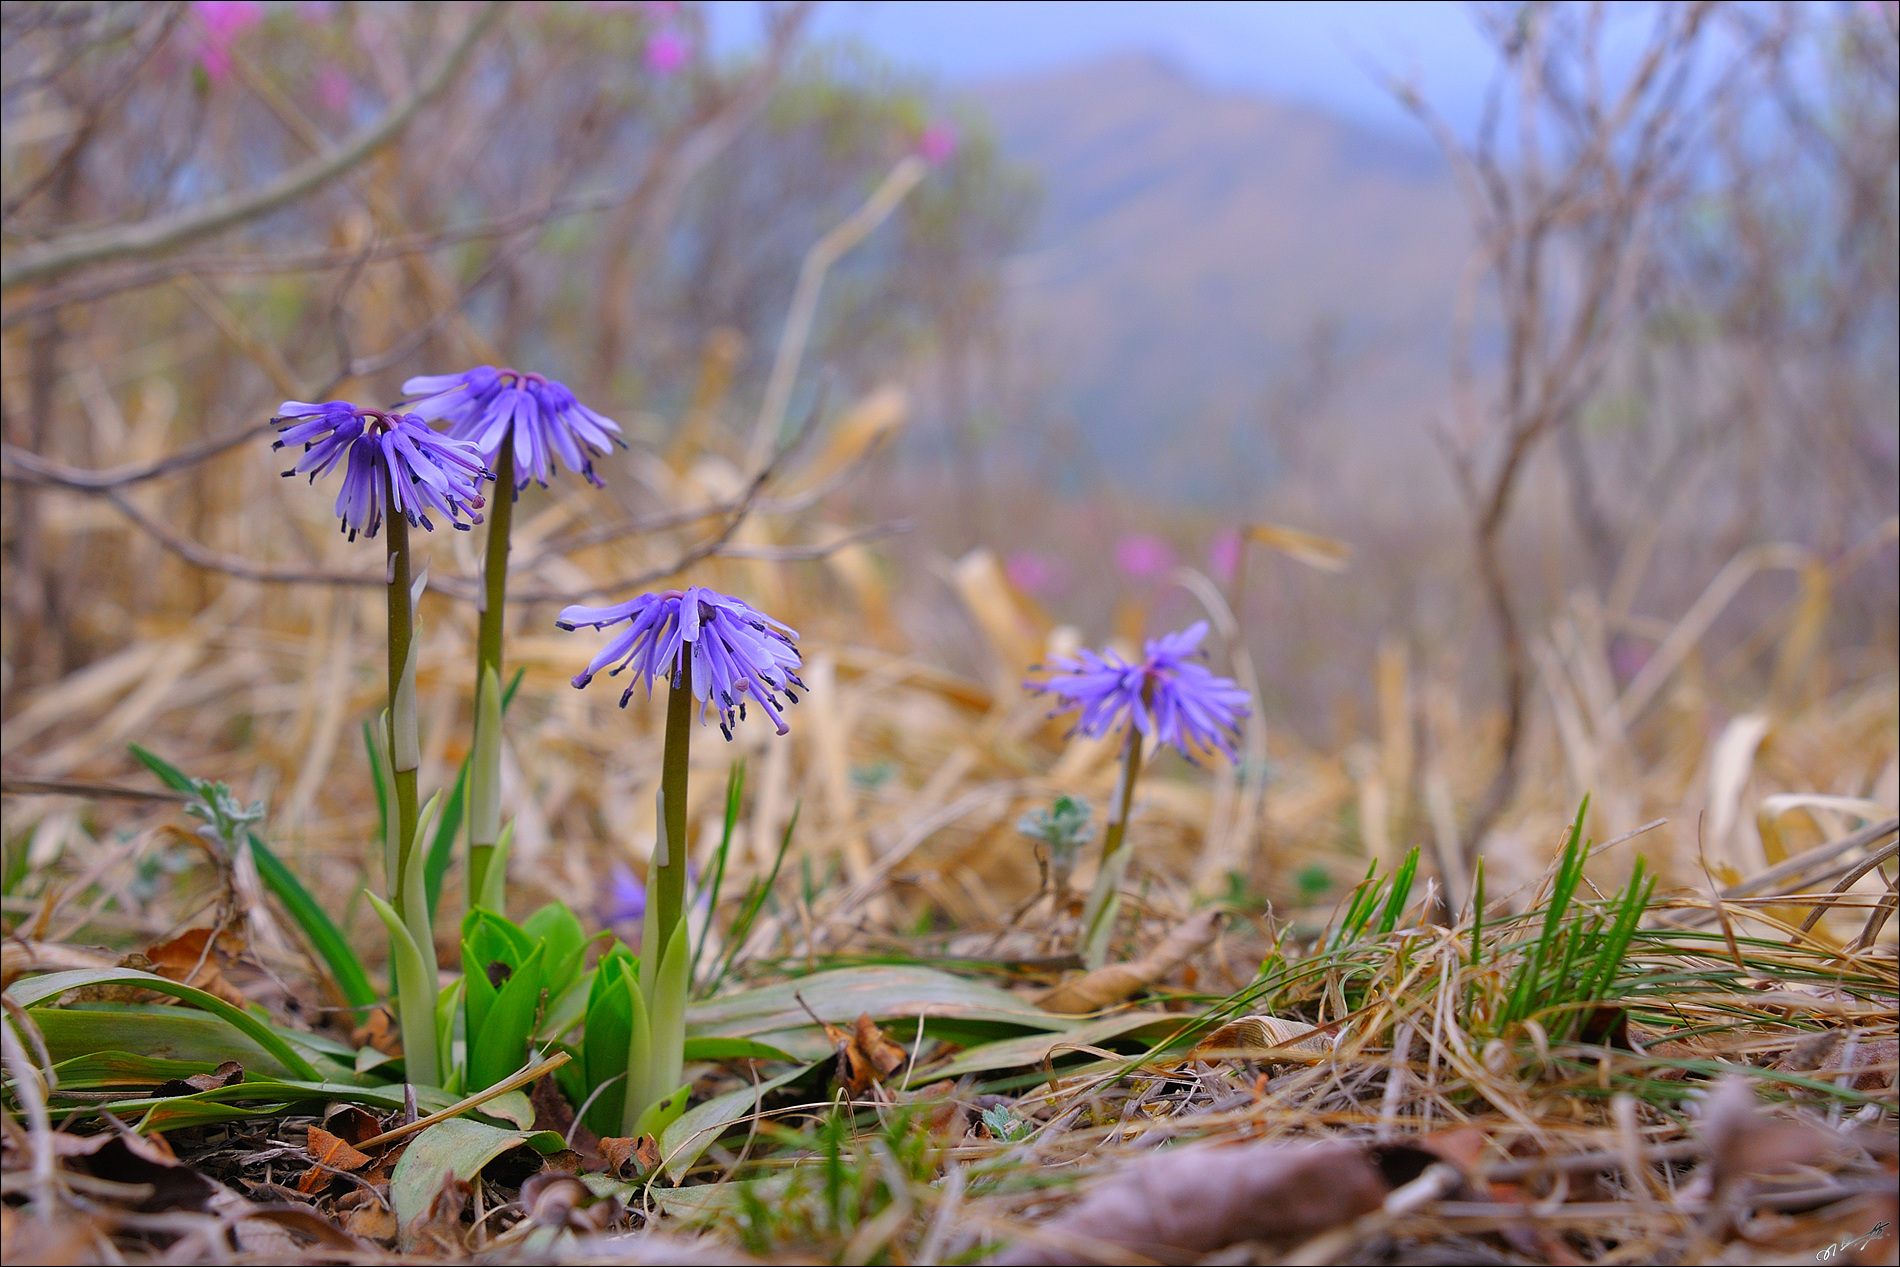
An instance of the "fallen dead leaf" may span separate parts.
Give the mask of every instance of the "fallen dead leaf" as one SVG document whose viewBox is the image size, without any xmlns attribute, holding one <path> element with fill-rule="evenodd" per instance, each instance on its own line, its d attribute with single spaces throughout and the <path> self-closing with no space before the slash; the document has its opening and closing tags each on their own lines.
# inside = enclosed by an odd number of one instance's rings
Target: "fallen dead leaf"
<svg viewBox="0 0 1900 1267">
<path fill-rule="evenodd" d="M 1282 1050 L 1320 1056 L 1333 1045 L 1333 1035 L 1315 1032 L 1317 1027 L 1301 1022 L 1264 1015 L 1255 1015 L 1238 1019 L 1221 1026 L 1202 1040 L 1190 1054 L 1190 1058 L 1205 1060 L 1221 1053 L 1232 1054 Z"/>
<path fill-rule="evenodd" d="M 606 1137 L 598 1140 L 598 1153 L 608 1173 L 618 1177 L 627 1177 L 630 1169 L 633 1174 L 649 1173 L 659 1163 L 659 1150 L 651 1134 L 639 1137 Z"/>
<path fill-rule="evenodd" d="M 583 1182 L 571 1175 L 543 1172 L 530 1177 L 522 1186 L 519 1199 L 532 1221 L 539 1226 L 561 1228 L 580 1233 L 599 1232 L 618 1222 L 624 1210 L 618 1198 L 596 1196 Z"/>
<path fill-rule="evenodd" d="M 317 1165 L 311 1166 L 298 1181 L 297 1190 L 307 1195 L 317 1191 L 327 1185 L 333 1177 L 332 1170 L 355 1171 L 369 1165 L 371 1158 L 340 1137 L 321 1127 L 313 1125 L 308 1128 L 306 1151 Z"/>
<path fill-rule="evenodd" d="M 172 1079 L 160 1084 L 151 1094 L 154 1098 L 187 1095 L 199 1092 L 217 1089 L 243 1082 L 244 1071 L 240 1062 L 227 1060 L 211 1073 L 194 1075 L 181 1079 Z"/>
<path fill-rule="evenodd" d="M 234 953 L 232 936 L 228 933 L 219 937 L 215 947 L 210 944 L 215 930 L 208 928 L 191 929 L 168 941 L 151 946 L 144 952 L 154 973 L 203 990 L 234 1006 L 245 1007 L 248 1001 L 224 976 L 219 958 Z"/>
<path fill-rule="evenodd" d="M 399 1057 L 403 1054 L 398 1031 L 393 1017 L 386 1007 L 378 1006 L 371 1010 L 364 1023 L 353 1030 L 351 1038 L 352 1044 L 358 1047 L 368 1046 L 385 1055 Z"/>
<path fill-rule="evenodd" d="M 1108 965 L 1050 989 L 1037 1003 L 1045 1011 L 1063 1014 L 1088 1013 L 1108 1008 L 1166 977 L 1193 955 L 1212 942 L 1220 927 L 1223 913 L 1213 908 L 1192 915 L 1145 955 L 1129 963 Z"/>
<path fill-rule="evenodd" d="M 1234 1146 L 1194 1145 L 1148 1155 L 1097 1182 L 1080 1200 L 1035 1229 L 994 1262 L 1005 1264 L 1078 1264 L 1125 1260 L 1130 1253 L 1163 1262 L 1199 1257 L 1240 1241 L 1282 1241 L 1306 1238 L 1378 1208 L 1393 1187 L 1365 1149 L 1344 1142 L 1307 1145 L 1253 1144 Z"/>
</svg>

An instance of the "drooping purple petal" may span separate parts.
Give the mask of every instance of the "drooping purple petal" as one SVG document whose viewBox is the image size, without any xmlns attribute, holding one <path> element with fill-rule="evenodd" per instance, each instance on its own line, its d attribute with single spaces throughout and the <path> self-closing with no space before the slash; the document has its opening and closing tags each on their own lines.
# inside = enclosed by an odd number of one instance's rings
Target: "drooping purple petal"
<svg viewBox="0 0 1900 1267">
<path fill-rule="evenodd" d="M 737 599 L 702 587 L 643 595 L 626 603 L 597 608 L 573 605 L 560 612 L 556 625 L 569 631 L 585 625 L 598 628 L 627 623 L 572 681 L 576 688 L 584 687 L 603 669 L 611 665 L 613 675 L 630 669 L 634 676 L 620 698 L 623 708 L 642 679 L 650 696 L 655 679 L 672 681 L 683 653 L 687 655 L 691 692 L 701 703 L 702 724 L 709 709 L 717 711 L 722 732 L 730 740 L 732 727 L 745 717 L 747 698 L 758 704 L 781 735 L 790 730 L 781 712 L 787 703 L 798 703 L 794 688 L 805 689 L 796 672 L 801 663 L 795 631 Z"/>
<path fill-rule="evenodd" d="M 1046 680 L 1025 682 L 1025 688 L 1056 696 L 1062 703 L 1057 713 L 1079 709 L 1076 732 L 1097 737 L 1125 723 L 1155 743 L 1175 748 L 1192 761 L 1200 751 L 1217 750 L 1233 760 L 1240 721 L 1250 714 L 1249 696 L 1230 679 L 1217 676 L 1194 657 L 1207 632 L 1206 621 L 1148 642 L 1141 663 L 1130 665 L 1114 652 L 1080 651 L 1076 656 L 1055 660 Z"/>
<path fill-rule="evenodd" d="M 553 458 L 599 487 L 592 463 L 594 457 L 606 454 L 614 443 L 621 443 L 618 423 L 582 405 L 565 385 L 541 375 L 482 365 L 460 374 L 411 377 L 403 386 L 406 404 L 424 419 L 448 422 L 448 434 L 475 445 L 486 462 L 495 463 L 511 437 L 517 490 L 532 481 L 545 485 L 554 473 Z"/>
<path fill-rule="evenodd" d="M 482 520 L 478 510 L 486 504 L 479 490 L 480 480 L 493 478 L 473 445 L 430 430 L 420 417 L 360 409 L 346 402 L 313 403 L 285 401 L 272 421 L 283 429 L 274 448 L 301 444 L 306 451 L 285 476 L 308 474 L 312 482 L 344 461 L 346 469 L 335 507 L 343 529 L 353 541 L 358 534 L 375 537 L 386 513 L 400 513 L 413 525 L 433 530 L 428 511 L 440 513 L 461 531 Z"/>
</svg>

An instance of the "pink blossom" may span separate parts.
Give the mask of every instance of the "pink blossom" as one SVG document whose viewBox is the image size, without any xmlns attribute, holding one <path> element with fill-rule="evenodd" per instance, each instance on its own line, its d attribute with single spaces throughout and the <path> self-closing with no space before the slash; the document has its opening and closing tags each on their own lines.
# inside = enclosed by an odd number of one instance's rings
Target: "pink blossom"
<svg viewBox="0 0 1900 1267">
<path fill-rule="evenodd" d="M 255 0 L 196 0 L 191 9 L 204 30 L 195 55 L 212 82 L 220 82 L 230 73 L 232 44 L 241 32 L 263 21 L 262 5 Z"/>
<path fill-rule="evenodd" d="M 335 4 L 330 0 L 299 0 L 297 11 L 300 20 L 311 25 L 321 25 L 329 23 L 335 16 Z"/>
<path fill-rule="evenodd" d="M 318 98 L 324 108 L 335 114 L 347 114 L 353 95 L 353 85 L 347 73 L 339 64 L 332 62 L 322 66 L 317 73 L 315 84 Z"/>
<path fill-rule="evenodd" d="M 947 122 L 937 121 L 925 127 L 917 142 L 917 153 L 927 163 L 934 166 L 943 164 L 954 155 L 960 139 L 956 129 Z"/>
<path fill-rule="evenodd" d="M 1217 534 L 1209 548 L 1208 558 L 1209 568 L 1214 577 L 1224 583 L 1232 580 L 1240 558 L 1241 539 L 1238 530 L 1228 529 Z"/>
<path fill-rule="evenodd" d="M 1148 579 L 1160 575 L 1173 567 L 1175 560 L 1174 552 L 1167 543 L 1154 536 L 1136 533 L 1124 535 L 1117 543 L 1115 553 L 1117 566 L 1127 575 L 1136 579 Z"/>
<path fill-rule="evenodd" d="M 1030 551 L 1020 551 L 1010 555 L 1005 562 L 1005 573 L 1012 586 L 1024 593 L 1032 595 L 1061 592 L 1068 585 L 1068 569 L 1062 561 Z"/>
<path fill-rule="evenodd" d="M 646 67 L 654 73 L 662 76 L 669 75 L 680 69 L 687 61 L 689 49 L 685 40 L 678 32 L 668 29 L 663 29 L 654 34 L 648 41 L 645 52 Z"/>
</svg>

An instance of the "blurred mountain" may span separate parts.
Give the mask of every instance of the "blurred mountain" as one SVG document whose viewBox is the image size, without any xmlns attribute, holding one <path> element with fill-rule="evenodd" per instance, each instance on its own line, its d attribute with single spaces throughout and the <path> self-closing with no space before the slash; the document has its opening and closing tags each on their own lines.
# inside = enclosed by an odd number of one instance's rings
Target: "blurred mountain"
<svg viewBox="0 0 1900 1267">
<path fill-rule="evenodd" d="M 981 86 L 975 91 L 1008 155 L 1038 171 L 1043 185 L 1042 215 L 1031 248 L 1012 263 L 1012 311 L 1021 362 L 1039 406 L 1073 418 L 1118 477 L 1142 476 L 1153 492 L 1231 502 L 1300 467 L 1300 449 L 1329 427 L 1349 444 L 1419 438 L 1424 409 L 1443 399 L 1446 327 L 1469 235 L 1450 172 L 1426 142 L 1395 139 L 1308 107 L 1208 88 L 1153 56 L 1126 56 Z"/>
</svg>

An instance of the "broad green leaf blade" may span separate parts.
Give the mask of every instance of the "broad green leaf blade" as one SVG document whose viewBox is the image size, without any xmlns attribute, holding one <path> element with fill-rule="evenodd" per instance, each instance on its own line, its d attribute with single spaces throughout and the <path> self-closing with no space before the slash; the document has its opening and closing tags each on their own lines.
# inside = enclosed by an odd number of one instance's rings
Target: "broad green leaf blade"
<svg viewBox="0 0 1900 1267">
<path fill-rule="evenodd" d="M 1154 1012 L 1132 1012 L 1096 1019 L 1066 1032 L 1030 1034 L 981 1044 L 956 1053 L 947 1064 L 919 1070 L 913 1084 L 945 1078 L 958 1078 L 966 1074 L 1042 1065 L 1045 1060 L 1063 1058 L 1065 1048 L 1073 1055 L 1090 1055 L 1081 1049 L 1134 1035 L 1146 1040 L 1164 1039 L 1183 1027 L 1188 1017 Z M 891 1034 L 893 1041 L 903 1042 L 909 1034 Z"/>
<path fill-rule="evenodd" d="M 690 944 L 688 938 L 688 921 L 682 918 L 676 923 L 658 973 L 651 1005 L 651 1038 L 650 1057 L 643 1108 L 665 1098 L 681 1080 L 686 1008 L 690 987 Z"/>
<path fill-rule="evenodd" d="M 131 969 L 114 968 L 70 970 L 21 979 L 8 988 L 16 1003 L 27 1007 L 55 998 L 67 991 L 90 985 L 131 985 L 169 996 L 198 1007 L 228 1022 L 279 1062 L 290 1074 L 313 1081 L 320 1077 L 316 1068 L 259 1018 L 204 991 L 154 974 Z"/>
<path fill-rule="evenodd" d="M 688 1109 L 659 1136 L 662 1165 L 669 1177 L 676 1182 L 687 1172 L 727 1126 L 753 1112 L 762 1096 L 788 1084 L 810 1071 L 815 1065 L 805 1064 L 755 1086 L 748 1086 L 720 1095 Z"/>
<path fill-rule="evenodd" d="M 529 1059 L 528 1044 L 540 998 L 544 946 L 536 945 L 494 996 L 483 1024 L 479 1029 L 472 1025 L 467 1036 L 467 1086 L 471 1092 L 485 1089 L 515 1073 Z M 473 966 L 473 971 L 483 971 L 482 966 Z"/>
<path fill-rule="evenodd" d="M 629 1002 L 629 1023 L 627 1052 L 624 1064 L 626 1072 L 626 1090 L 618 1134 L 631 1137 L 635 1125 L 649 1103 L 656 1098 L 651 1092 L 654 1057 L 650 1021 L 643 994 L 629 973 L 624 986 Z"/>
<path fill-rule="evenodd" d="M 1084 1022 L 1045 1012 L 999 988 L 919 965 L 881 964 L 833 969 L 778 984 L 752 989 L 693 1004 L 687 1011 L 687 1033 L 699 1037 L 754 1037 L 809 1028 L 811 1019 L 793 996 L 798 993 L 817 1016 L 831 1023 L 848 1025 L 864 1012 L 879 1020 L 925 1017 L 992 1022 L 1025 1030 L 1054 1031 L 1071 1029 Z"/>
<path fill-rule="evenodd" d="M 360 961 L 332 920 L 288 867 L 255 833 L 250 833 L 249 844 L 260 878 L 283 905 L 327 967 L 341 994 L 352 1007 L 364 1008 L 377 1003 L 377 996 Z"/>
<path fill-rule="evenodd" d="M 46 1042 L 50 1057 L 57 1063 L 103 1056 L 136 1045 L 140 1050 L 136 1055 L 167 1063 L 187 1063 L 197 1067 L 192 1072 L 205 1072 L 228 1060 L 236 1060 L 253 1076 L 291 1077 L 292 1071 L 257 1043 L 222 1018 L 187 1008 L 124 1009 L 85 1006 L 68 1008 L 36 1007 L 31 1013 Z"/>
<path fill-rule="evenodd" d="M 741 1038 L 698 1037 L 684 1039 L 683 1058 L 685 1062 L 707 1062 L 751 1059 L 796 1062 L 796 1058 L 781 1049 L 768 1044 Z"/>
<path fill-rule="evenodd" d="M 483 668 L 477 692 L 473 747 L 469 755 L 469 841 L 472 848 L 496 845 L 500 830 L 500 780 L 499 776 L 502 709 L 498 676 L 493 666 Z"/>
<path fill-rule="evenodd" d="M 438 993 L 431 964 L 417 947 L 409 930 L 394 910 L 375 894 L 365 894 L 388 931 L 397 986 L 398 1017 L 404 1048 L 405 1071 L 411 1081 L 439 1086 L 440 1070 L 436 1049 L 435 1008 Z"/>
<path fill-rule="evenodd" d="M 58 1090 L 55 1094 L 78 1091 L 96 1091 L 123 1088 L 153 1088 L 168 1081 L 212 1072 L 218 1066 L 204 1061 L 171 1059 L 120 1050 L 98 1050 L 58 1061 L 53 1068 Z M 44 1010 L 33 1017 L 37 1021 L 52 1010 Z"/>
<path fill-rule="evenodd" d="M 508 1151 L 525 1146 L 547 1156 L 565 1147 L 561 1135 L 551 1131 L 533 1132 L 500 1128 L 464 1118 L 452 1118 L 424 1129 L 413 1138 L 395 1167 L 390 1182 L 390 1198 L 405 1249 L 412 1245 L 411 1225 L 426 1209 L 448 1175 L 470 1182 L 487 1164 Z"/>
<path fill-rule="evenodd" d="M 591 971 L 580 976 L 551 1002 L 536 1036 L 543 1043 L 563 1037 L 583 1021 L 594 975 Z"/>
</svg>

